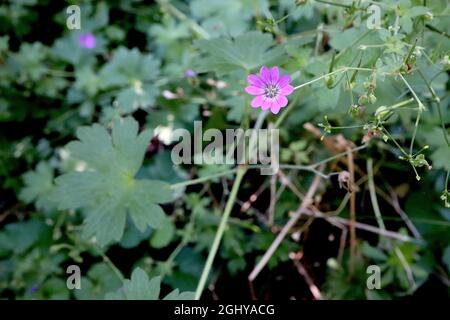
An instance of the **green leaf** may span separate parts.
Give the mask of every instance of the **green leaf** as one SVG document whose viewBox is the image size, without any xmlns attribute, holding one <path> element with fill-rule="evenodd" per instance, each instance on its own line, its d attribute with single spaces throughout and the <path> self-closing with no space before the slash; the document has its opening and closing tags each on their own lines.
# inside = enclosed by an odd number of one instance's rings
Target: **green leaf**
<svg viewBox="0 0 450 320">
<path fill-rule="evenodd" d="M 363 255 L 374 260 L 377 260 L 384 261 L 388 258 L 386 254 L 381 250 L 368 244 L 367 242 L 364 242 L 361 248 L 361 251 Z"/>
<path fill-rule="evenodd" d="M 35 171 L 29 171 L 23 175 L 25 186 L 21 191 L 19 195 L 19 198 L 26 203 L 35 202 L 37 208 L 42 210 L 47 211 L 51 210 L 54 206 L 54 202 L 50 198 L 51 191 L 53 188 L 53 170 L 48 163 L 42 162 L 37 165 L 37 166 Z"/>
<path fill-rule="evenodd" d="M 180 292 L 179 289 L 175 289 L 164 298 L 163 300 L 193 300 L 194 298 L 194 292 Z"/>
<path fill-rule="evenodd" d="M 131 218 L 129 218 L 126 225 L 124 233 L 119 245 L 124 248 L 133 248 L 137 246 L 143 241 L 147 239 L 148 239 L 152 232 L 152 230 L 149 226 L 144 232 L 139 231 L 131 220 Z"/>
<path fill-rule="evenodd" d="M 4 228 L 0 233 L 0 251 L 10 251 L 16 253 L 23 253 L 37 243 L 42 235 L 46 232 L 48 232 L 46 225 L 41 221 L 36 219 L 32 219 L 27 221 L 7 224 Z"/>
<path fill-rule="evenodd" d="M 429 158 L 432 160 L 432 165 L 434 169 L 439 169 L 450 170 L 450 161 L 447 160 L 450 159 L 450 147 L 446 143 L 445 138 L 444 140 L 442 129 L 437 126 L 429 128 L 420 134 L 431 147 L 430 149 L 432 153 Z"/>
<path fill-rule="evenodd" d="M 269 8 L 266 0 L 251 1 L 233 0 L 221 1 L 223 0 L 194 0 L 189 2 L 190 10 L 193 16 L 199 20 L 201 25 L 208 33 L 213 38 L 224 35 L 235 36 L 243 33 L 249 28 L 251 19 L 254 13 L 255 6 L 263 12 Z M 239 19 L 235 19 L 238 15 Z"/>
<path fill-rule="evenodd" d="M 73 157 L 84 162 L 86 166 L 85 171 L 68 173 L 56 178 L 56 188 L 53 197 L 58 203 L 60 209 L 75 209 L 82 208 L 86 210 L 87 215 L 84 231 L 85 237 L 95 236 L 98 243 L 103 246 L 113 240 L 119 241 L 123 234 L 127 213 L 130 215 L 136 227 L 143 233 L 149 225 L 154 228 L 161 227 L 164 217 L 164 211 L 156 204 L 172 201 L 172 193 L 168 184 L 155 180 L 135 179 L 135 175 L 141 166 L 151 135 L 150 130 L 138 134 L 138 124 L 133 118 L 129 117 L 114 122 L 111 134 L 103 127 L 97 124 L 90 127 L 82 127 L 77 132 L 78 141 L 69 143 L 68 148 Z"/>
<path fill-rule="evenodd" d="M 447 267 L 448 272 L 450 273 L 450 245 L 448 246 L 447 246 L 444 252 L 443 257 L 443 261 Z"/>
<path fill-rule="evenodd" d="M 158 300 L 160 293 L 161 277 L 156 277 L 150 280 L 146 273 L 140 268 L 136 268 L 131 275 L 131 280 L 125 280 L 122 288 L 117 291 L 106 294 L 105 299 L 110 300 Z M 163 300 L 190 300 L 194 298 L 194 293 L 190 292 L 184 292 L 180 293 L 178 288 L 167 295 Z"/>
<path fill-rule="evenodd" d="M 171 241 L 174 235 L 176 230 L 175 226 L 171 220 L 169 219 L 165 219 L 165 221 L 160 229 L 156 230 L 150 239 L 150 245 L 154 248 L 163 248 L 167 246 Z"/>
<path fill-rule="evenodd" d="M 199 49 L 203 54 L 197 61 L 195 68 L 198 72 L 204 72 L 213 71 L 220 75 L 227 74 L 237 70 L 244 70 L 248 71 L 253 70 L 263 65 L 270 65 L 274 63 L 284 54 L 284 47 L 280 46 L 270 49 L 273 41 L 272 36 L 268 34 L 263 34 L 259 32 L 249 32 L 239 36 L 232 40 L 224 39 L 200 40 L 196 44 Z"/>
<path fill-rule="evenodd" d="M 80 300 L 89 300 L 102 299 L 106 293 L 115 290 L 121 286 L 121 282 L 118 278 L 116 274 L 104 263 L 97 263 L 90 268 L 86 276 L 81 278 L 81 288 L 74 291 L 76 298 Z"/>
<path fill-rule="evenodd" d="M 121 47 L 115 51 L 111 60 L 104 66 L 100 72 L 100 77 L 103 88 L 120 87 L 117 97 L 117 102 L 121 110 L 127 113 L 131 112 L 139 108 L 144 108 L 152 105 L 158 92 L 157 88 L 152 84 L 159 74 L 159 68 L 160 62 L 151 55 L 143 55 L 137 48 L 129 49 Z"/>
</svg>

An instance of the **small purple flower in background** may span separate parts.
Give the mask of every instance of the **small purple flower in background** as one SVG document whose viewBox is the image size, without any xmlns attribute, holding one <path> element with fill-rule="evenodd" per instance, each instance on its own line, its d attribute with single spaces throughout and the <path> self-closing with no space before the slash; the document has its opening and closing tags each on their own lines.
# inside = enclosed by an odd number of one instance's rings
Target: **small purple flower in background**
<svg viewBox="0 0 450 320">
<path fill-rule="evenodd" d="M 39 286 L 37 285 L 33 285 L 30 289 L 31 293 L 35 293 L 39 290 Z"/>
<path fill-rule="evenodd" d="M 95 48 L 96 44 L 96 40 L 95 36 L 91 33 L 84 33 L 86 34 L 81 34 L 79 37 L 79 42 L 81 47 L 88 49 L 92 49 Z"/>
<path fill-rule="evenodd" d="M 190 69 L 189 69 L 187 70 L 186 70 L 184 74 L 186 76 L 184 77 L 191 78 L 196 77 L 197 75 L 197 74 L 194 70 Z"/>
<path fill-rule="evenodd" d="M 260 75 L 250 74 L 247 79 L 250 85 L 245 88 L 245 91 L 250 94 L 256 96 L 251 102 L 251 107 L 256 108 L 260 107 L 264 110 L 269 110 L 274 114 L 278 114 L 281 108 L 285 107 L 288 103 L 286 96 L 290 95 L 295 90 L 290 84 L 292 78 L 288 75 L 279 76 L 279 67 L 273 67 L 270 69 L 264 66 L 260 70 Z"/>
</svg>

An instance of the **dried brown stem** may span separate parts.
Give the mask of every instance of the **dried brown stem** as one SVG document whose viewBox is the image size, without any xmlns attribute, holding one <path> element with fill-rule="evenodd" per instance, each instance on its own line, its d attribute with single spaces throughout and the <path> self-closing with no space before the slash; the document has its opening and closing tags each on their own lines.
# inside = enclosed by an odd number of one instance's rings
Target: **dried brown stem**
<svg viewBox="0 0 450 320">
<path fill-rule="evenodd" d="M 282 229 L 266 252 L 250 274 L 248 278 L 250 282 L 254 281 L 254 280 L 265 266 L 276 250 L 291 229 L 297 222 L 300 217 L 306 208 L 312 203 L 314 195 L 321 181 L 321 177 L 316 175 L 313 180 L 304 198 L 299 207 L 287 223 Z M 323 171 L 324 166 L 322 165 L 319 170 Z"/>
</svg>

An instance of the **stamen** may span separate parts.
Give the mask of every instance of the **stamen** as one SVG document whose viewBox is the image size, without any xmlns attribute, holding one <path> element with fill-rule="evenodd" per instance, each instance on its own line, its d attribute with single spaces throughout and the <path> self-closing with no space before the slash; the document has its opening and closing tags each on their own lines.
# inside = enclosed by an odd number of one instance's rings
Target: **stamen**
<svg viewBox="0 0 450 320">
<path fill-rule="evenodd" d="M 278 96 L 279 90 L 278 86 L 273 84 L 272 84 L 265 86 L 265 93 L 264 91 L 265 96 L 269 98 L 273 98 L 277 96 Z"/>
</svg>

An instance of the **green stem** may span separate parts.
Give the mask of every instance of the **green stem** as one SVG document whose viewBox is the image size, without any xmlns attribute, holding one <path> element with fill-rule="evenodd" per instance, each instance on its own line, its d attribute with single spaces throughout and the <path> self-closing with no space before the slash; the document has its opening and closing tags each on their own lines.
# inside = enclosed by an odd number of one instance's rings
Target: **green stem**
<svg viewBox="0 0 450 320">
<path fill-rule="evenodd" d="M 294 86 L 294 90 L 296 90 L 308 85 L 309 85 L 327 77 L 334 74 L 351 70 L 367 71 L 371 71 L 372 72 L 374 70 L 367 68 L 349 67 L 346 67 L 339 69 L 321 76 L 312 80 L 302 84 L 295 87 Z"/>
<path fill-rule="evenodd" d="M 450 38 L 450 35 L 447 33 L 438 29 L 435 27 L 429 24 L 426 24 L 426 27 L 430 30 L 437 33 L 442 35 L 448 38 Z"/>
<path fill-rule="evenodd" d="M 351 7 L 351 5 L 349 5 L 338 3 L 333 2 L 324 0 L 316 0 L 314 1 L 320 3 L 324 4 L 328 4 L 329 5 L 341 7 L 350 9 Z"/>
<path fill-rule="evenodd" d="M 162 281 L 167 274 L 168 273 L 168 269 L 172 266 L 173 262 L 179 253 L 184 247 L 187 243 L 189 241 L 185 241 L 183 238 L 182 240 L 175 249 L 170 255 L 168 259 L 164 262 L 165 267 L 163 269 L 162 273 L 160 274 L 161 280 Z"/>
<path fill-rule="evenodd" d="M 420 75 L 427 87 L 433 97 L 437 107 L 440 120 L 440 122 L 444 138 L 448 146 L 450 147 L 450 142 L 447 136 L 447 130 L 446 130 L 444 121 L 440 105 L 440 99 L 431 85 L 427 80 L 421 71 L 418 68 L 418 74 Z"/>
<path fill-rule="evenodd" d="M 411 99 L 405 100 L 393 105 L 388 108 L 392 110 L 395 109 L 400 108 L 406 105 L 407 105 L 413 101 L 415 100 L 412 97 Z"/>
<path fill-rule="evenodd" d="M 415 123 L 413 134 L 411 141 L 409 150 L 409 154 L 412 155 L 414 143 L 416 137 L 419 124 L 422 112 L 422 108 L 421 110 L 419 107 L 417 117 Z"/>
<path fill-rule="evenodd" d="M 102 258 L 104 262 L 108 265 L 118 278 L 119 279 L 123 282 L 125 279 L 120 271 L 109 258 L 102 250 L 95 246 L 93 247 Z"/>
<path fill-rule="evenodd" d="M 350 129 L 361 128 L 365 126 L 366 125 L 354 125 L 352 126 L 334 126 L 330 127 L 331 130 L 335 130 Z"/>
<path fill-rule="evenodd" d="M 424 104 L 420 100 L 415 92 L 407 81 L 400 72 L 399 74 L 401 78 L 408 88 L 411 93 L 418 104 L 419 109 L 418 110 L 417 117 L 415 123 L 414 129 L 411 141 L 410 146 L 409 154 L 412 155 L 413 148 L 418 129 L 418 127 L 423 110 L 425 110 Z"/>
<path fill-rule="evenodd" d="M 368 157 L 367 162 L 367 171 L 368 177 L 369 191 L 372 204 L 376 219 L 380 229 L 384 231 L 386 230 L 381 213 L 379 207 L 376 195 L 373 172 L 373 159 Z"/>
<path fill-rule="evenodd" d="M 409 156 L 408 154 L 400 144 L 393 138 L 389 132 L 385 127 L 381 125 L 381 127 L 383 131 L 389 138 L 389 139 L 393 141 L 394 143 L 404 155 L 405 157 L 409 158 Z"/>
<path fill-rule="evenodd" d="M 238 171 L 229 197 L 219 226 L 209 253 L 199 282 L 195 294 L 195 299 L 199 301 L 204 288 L 215 258 L 230 215 L 232 209 L 235 202 L 238 191 L 243 177 L 246 171 L 246 168 L 241 166 Z"/>
<path fill-rule="evenodd" d="M 171 189 L 176 189 L 178 188 L 196 184 L 211 180 L 220 177 L 233 173 L 237 171 L 237 167 L 232 169 L 228 170 L 210 175 L 203 177 L 198 178 L 177 183 L 170 185 Z"/>
<path fill-rule="evenodd" d="M 158 0 L 157 2 L 174 16 L 180 20 L 183 21 L 187 22 L 190 28 L 195 32 L 205 39 L 209 39 L 210 38 L 210 34 L 202 27 L 196 22 L 188 17 L 187 15 L 182 12 L 174 6 L 167 0 Z"/>
</svg>

